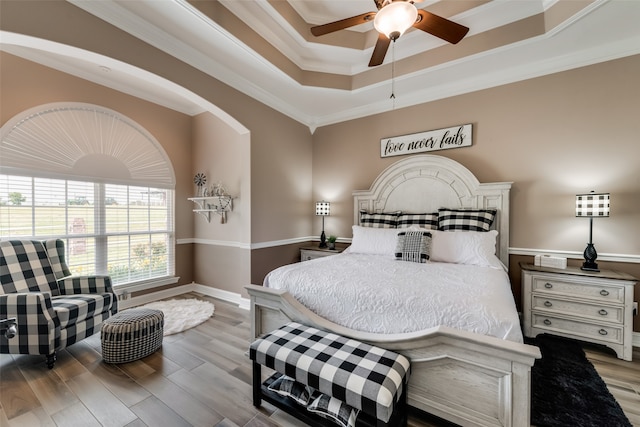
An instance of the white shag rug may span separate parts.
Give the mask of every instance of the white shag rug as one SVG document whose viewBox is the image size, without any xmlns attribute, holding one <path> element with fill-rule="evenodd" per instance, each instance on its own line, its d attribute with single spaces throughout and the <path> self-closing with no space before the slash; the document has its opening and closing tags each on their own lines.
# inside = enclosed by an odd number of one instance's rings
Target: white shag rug
<svg viewBox="0 0 640 427">
<path fill-rule="evenodd" d="M 214 305 L 209 302 L 196 299 L 174 299 L 168 300 L 158 301 L 146 304 L 141 307 L 155 309 L 163 311 L 164 317 L 164 322 L 163 335 L 165 336 L 177 333 L 194 327 L 202 323 L 212 316 L 214 312 Z"/>
</svg>

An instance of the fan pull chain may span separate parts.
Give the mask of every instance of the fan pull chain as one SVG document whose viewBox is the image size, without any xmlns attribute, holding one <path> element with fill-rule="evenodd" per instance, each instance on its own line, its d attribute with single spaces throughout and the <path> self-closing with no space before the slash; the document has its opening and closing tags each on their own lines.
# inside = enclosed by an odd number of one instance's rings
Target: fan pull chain
<svg viewBox="0 0 640 427">
<path fill-rule="evenodd" d="M 392 57 L 391 72 L 392 70 L 391 77 L 391 92 L 390 99 L 393 99 L 393 107 L 395 110 L 395 56 L 395 40 L 393 40 L 392 49 Z"/>
</svg>

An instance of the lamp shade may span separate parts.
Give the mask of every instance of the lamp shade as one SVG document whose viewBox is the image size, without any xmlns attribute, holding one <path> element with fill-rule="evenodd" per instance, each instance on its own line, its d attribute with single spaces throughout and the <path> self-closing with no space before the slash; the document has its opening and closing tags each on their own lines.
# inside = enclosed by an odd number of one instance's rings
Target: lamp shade
<svg viewBox="0 0 640 427">
<path fill-rule="evenodd" d="M 610 193 L 598 193 L 593 192 L 586 194 L 582 194 L 576 195 L 576 217 L 609 217 L 610 211 Z"/>
<path fill-rule="evenodd" d="M 318 201 L 320 202 L 316 202 L 316 215 L 319 216 L 329 216 L 330 214 L 330 202 L 322 201 Z"/>
<path fill-rule="evenodd" d="M 412 3 L 403 1 L 396 1 L 385 6 L 376 13 L 374 20 L 374 26 L 378 32 L 384 34 L 393 41 L 399 37 L 416 22 L 418 14 L 416 8 Z"/>
</svg>

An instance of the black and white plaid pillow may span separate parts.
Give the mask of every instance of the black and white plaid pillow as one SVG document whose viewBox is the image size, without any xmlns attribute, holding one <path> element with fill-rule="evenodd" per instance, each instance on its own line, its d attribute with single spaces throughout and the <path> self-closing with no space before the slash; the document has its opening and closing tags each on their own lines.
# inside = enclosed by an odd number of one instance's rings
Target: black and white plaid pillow
<svg viewBox="0 0 640 427">
<path fill-rule="evenodd" d="M 352 407 L 337 399 L 318 392 L 314 396 L 313 402 L 307 406 L 307 410 L 320 415 L 323 417 L 331 420 L 343 427 L 355 427 L 359 410 Z"/>
<path fill-rule="evenodd" d="M 494 221 L 497 211 L 496 209 L 439 209 L 438 218 L 438 229 L 442 231 L 451 231 L 455 230 L 472 231 L 489 231 Z"/>
<path fill-rule="evenodd" d="M 268 390 L 273 391 L 282 396 L 289 397 L 299 404 L 307 406 L 313 394 L 314 389 L 303 384 L 295 381 L 295 379 L 291 377 L 277 373 L 276 373 L 271 377 L 278 377 L 268 386 Z"/>
<path fill-rule="evenodd" d="M 403 213 L 399 215 L 397 223 L 397 228 L 408 228 L 411 226 L 417 226 L 421 228 L 437 230 L 438 228 L 438 212 L 433 212 L 431 213 L 409 214 Z"/>
<path fill-rule="evenodd" d="M 360 225 L 364 227 L 383 228 L 397 228 L 398 215 L 400 215 L 400 211 L 395 212 L 381 213 L 371 213 L 361 210 L 360 213 Z"/>
<path fill-rule="evenodd" d="M 422 231 L 407 231 L 398 233 L 395 255 L 396 259 L 406 261 L 422 263 L 426 263 L 430 257 L 430 252 L 432 235 L 430 232 Z"/>
</svg>

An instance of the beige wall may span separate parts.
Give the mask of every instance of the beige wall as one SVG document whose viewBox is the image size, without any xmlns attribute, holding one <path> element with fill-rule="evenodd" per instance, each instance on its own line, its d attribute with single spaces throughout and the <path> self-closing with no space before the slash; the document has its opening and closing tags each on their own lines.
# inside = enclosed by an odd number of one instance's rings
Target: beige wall
<svg viewBox="0 0 640 427">
<path fill-rule="evenodd" d="M 330 229 L 343 236 L 349 235 L 352 216 L 351 190 L 367 189 L 374 178 L 386 167 L 404 157 L 379 158 L 379 142 L 381 138 L 470 123 L 474 126 L 473 147 L 432 152 L 458 161 L 466 166 L 482 181 L 512 181 L 511 247 L 574 251 L 583 250 L 588 237 L 588 221 L 574 217 L 575 194 L 592 190 L 611 192 L 611 217 L 594 222 L 594 241 L 600 253 L 640 255 L 640 145 L 638 139 L 640 128 L 640 86 L 636 78 L 640 73 L 640 55 L 618 60 L 490 89 L 318 129 L 314 136 L 313 164 L 315 197 L 333 193 Z M 338 210 L 334 213 L 334 202 Z"/>
<path fill-rule="evenodd" d="M 313 185 L 315 198 L 327 197 L 332 203 L 332 214 L 326 224 L 327 232 L 350 237 L 353 214 L 351 190 L 368 188 L 374 178 L 386 167 L 403 157 L 379 158 L 380 138 L 414 133 L 472 122 L 474 130 L 472 147 L 433 152 L 458 161 L 468 167 L 482 182 L 513 181 L 511 196 L 511 248 L 575 252 L 579 256 L 585 248 L 589 232 L 588 220 L 574 217 L 575 195 L 592 190 L 611 192 L 611 218 L 594 220 L 593 242 L 601 256 L 620 254 L 633 257 L 636 263 L 601 263 L 603 267 L 620 269 L 640 277 L 640 146 L 640 85 L 637 77 L 640 73 L 640 55 L 626 58 L 494 88 L 318 129 L 314 136 L 313 161 Z M 519 275 L 513 276 L 515 293 L 519 295 Z M 636 289 L 636 300 L 640 300 L 640 284 Z M 640 321 L 636 317 L 636 330 L 640 330 Z"/>
<path fill-rule="evenodd" d="M 194 223 L 195 254 L 193 261 L 194 279 L 196 283 L 208 285 L 231 292 L 239 293 L 243 286 L 250 282 L 250 251 L 249 247 L 251 235 L 250 148 L 250 137 L 248 133 L 240 134 L 222 120 L 209 113 L 204 113 L 193 117 L 193 143 L 192 158 L 193 170 L 204 173 L 207 178 L 206 186 L 211 189 L 213 185 L 219 182 L 223 184 L 228 194 L 232 196 L 232 211 L 226 214 L 226 223 L 221 223 L 221 216 L 210 212 L 209 223 L 203 215 L 196 215 Z M 193 186 L 194 195 L 197 189 Z"/>
</svg>

